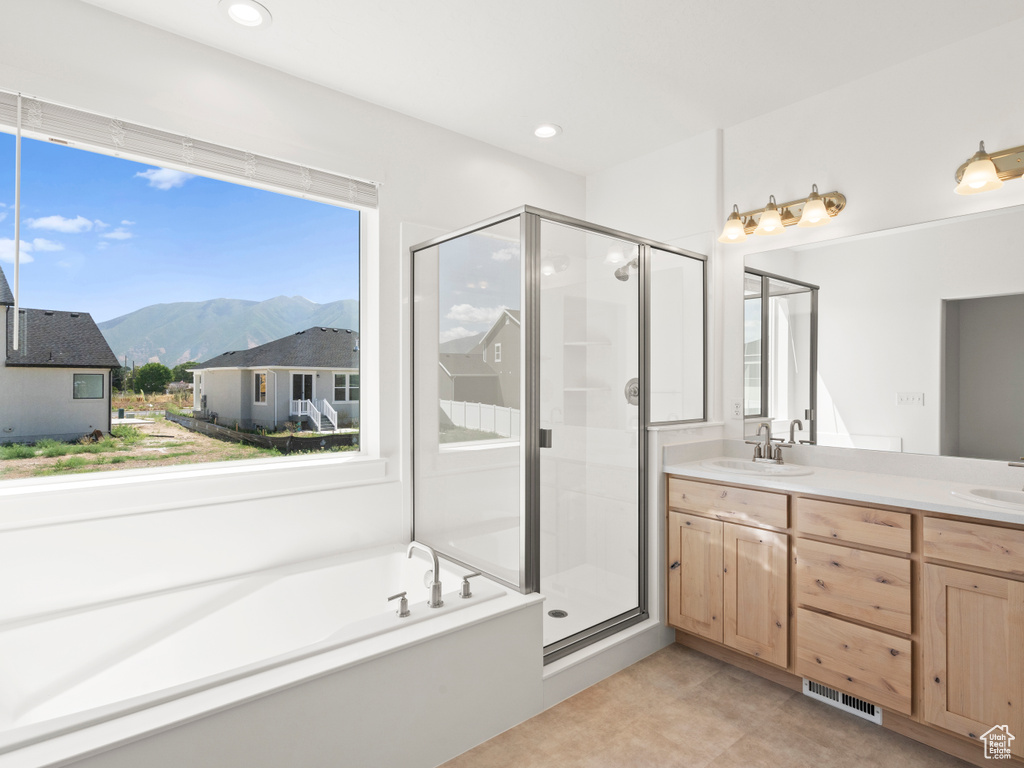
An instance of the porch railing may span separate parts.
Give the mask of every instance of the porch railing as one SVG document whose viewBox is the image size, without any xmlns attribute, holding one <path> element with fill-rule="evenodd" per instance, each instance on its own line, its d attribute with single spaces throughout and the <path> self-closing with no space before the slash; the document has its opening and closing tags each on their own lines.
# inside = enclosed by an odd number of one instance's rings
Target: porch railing
<svg viewBox="0 0 1024 768">
<path fill-rule="evenodd" d="M 321 412 L 327 417 L 331 424 L 333 429 L 337 431 L 338 425 L 338 416 L 337 412 L 333 407 L 325 398 L 320 401 Z"/>
</svg>

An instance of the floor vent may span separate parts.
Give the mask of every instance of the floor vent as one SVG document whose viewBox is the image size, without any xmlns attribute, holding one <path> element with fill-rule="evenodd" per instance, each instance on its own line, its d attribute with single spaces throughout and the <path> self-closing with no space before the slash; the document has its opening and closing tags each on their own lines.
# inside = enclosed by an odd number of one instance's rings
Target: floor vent
<svg viewBox="0 0 1024 768">
<path fill-rule="evenodd" d="M 882 709 L 874 704 L 805 678 L 803 682 L 803 693 L 809 697 L 814 698 L 834 707 L 878 724 L 882 724 Z"/>
</svg>

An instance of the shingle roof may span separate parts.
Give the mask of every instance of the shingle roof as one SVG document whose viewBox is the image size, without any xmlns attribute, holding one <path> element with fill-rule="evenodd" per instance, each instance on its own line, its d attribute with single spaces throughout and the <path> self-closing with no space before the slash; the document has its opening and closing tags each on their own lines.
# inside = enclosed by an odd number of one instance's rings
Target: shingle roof
<svg viewBox="0 0 1024 768">
<path fill-rule="evenodd" d="M 347 329 L 315 327 L 248 349 L 226 352 L 201 363 L 194 370 L 217 368 L 296 367 L 354 369 L 359 367 L 358 333 Z"/>
<path fill-rule="evenodd" d="M 479 352 L 465 354 L 455 353 L 439 353 L 439 364 L 452 376 L 463 375 L 486 376 L 496 376 L 496 371 L 484 362 Z"/>
<path fill-rule="evenodd" d="M 19 350 L 13 350 L 13 330 L 14 308 L 9 306 L 6 310 L 7 317 L 6 366 L 50 367 L 115 368 L 120 364 L 96 324 L 88 313 L 25 309 L 20 310 Z"/>
<path fill-rule="evenodd" d="M 0 270 L 0 306 L 12 306 L 14 303 L 14 299 L 13 294 L 1 268 Z"/>
</svg>

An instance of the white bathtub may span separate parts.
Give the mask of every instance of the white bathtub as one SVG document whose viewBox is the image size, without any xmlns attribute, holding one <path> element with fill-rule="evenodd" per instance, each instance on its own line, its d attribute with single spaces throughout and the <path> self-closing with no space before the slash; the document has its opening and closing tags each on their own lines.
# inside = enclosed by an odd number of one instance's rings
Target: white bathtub
<svg viewBox="0 0 1024 768">
<path fill-rule="evenodd" d="M 402 645 L 396 638 L 405 634 L 408 643 L 420 643 L 430 636 L 430 625 L 451 633 L 461 615 L 476 623 L 499 613 L 481 605 L 500 597 L 499 605 L 524 604 L 522 598 L 481 577 L 472 580 L 472 598 L 459 597 L 463 569 L 442 563 L 445 606 L 430 610 L 423 578 L 430 565 L 420 552 L 408 559 L 403 548 L 389 547 L 368 552 L 323 558 L 203 584 L 47 614 L 23 617 L 0 624 L 0 761 L 64 735 L 107 724 L 107 732 L 127 735 L 109 727 L 109 723 L 219 689 L 315 658 L 326 658 L 345 646 L 362 647 L 367 655 Z M 387 596 L 407 590 L 412 616 L 400 619 L 396 614 L 398 600 L 387 604 Z"/>
</svg>

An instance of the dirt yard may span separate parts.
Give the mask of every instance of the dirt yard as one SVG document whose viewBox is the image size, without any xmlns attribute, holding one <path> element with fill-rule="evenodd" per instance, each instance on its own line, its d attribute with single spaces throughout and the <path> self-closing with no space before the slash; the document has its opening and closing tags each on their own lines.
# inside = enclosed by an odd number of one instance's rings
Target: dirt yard
<svg viewBox="0 0 1024 768">
<path fill-rule="evenodd" d="M 0 479 L 13 479 L 184 464 L 191 464 L 278 456 L 277 451 L 223 441 L 192 432 L 172 422 L 157 417 L 152 422 L 114 427 L 114 436 L 96 443 L 82 444 L 68 444 L 45 440 L 30 449 L 20 446 L 0 446 Z"/>
</svg>

